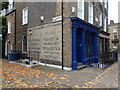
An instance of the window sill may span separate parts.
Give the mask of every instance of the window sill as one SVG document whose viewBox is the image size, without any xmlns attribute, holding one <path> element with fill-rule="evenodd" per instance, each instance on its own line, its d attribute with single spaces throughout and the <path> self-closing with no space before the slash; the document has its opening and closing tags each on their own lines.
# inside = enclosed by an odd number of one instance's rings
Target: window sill
<svg viewBox="0 0 120 90">
<path fill-rule="evenodd" d="M 27 23 L 21 25 L 24 25 L 22 26 L 29 24 Z"/>
<path fill-rule="evenodd" d="M 25 54 L 28 52 L 21 52 Z"/>
<path fill-rule="evenodd" d="M 8 33 L 9 36 L 11 33 Z"/>
</svg>

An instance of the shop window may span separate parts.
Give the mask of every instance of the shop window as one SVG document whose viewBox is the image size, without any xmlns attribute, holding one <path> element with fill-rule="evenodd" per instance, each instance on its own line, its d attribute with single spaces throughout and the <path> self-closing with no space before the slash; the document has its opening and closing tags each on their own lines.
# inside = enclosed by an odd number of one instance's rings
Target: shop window
<svg viewBox="0 0 120 90">
<path fill-rule="evenodd" d="M 89 32 L 85 32 L 85 53 L 86 57 L 90 57 L 94 56 L 94 52 L 93 54 L 94 48 L 94 44 L 93 39 L 94 41 L 93 36 L 93 34 Z"/>
</svg>

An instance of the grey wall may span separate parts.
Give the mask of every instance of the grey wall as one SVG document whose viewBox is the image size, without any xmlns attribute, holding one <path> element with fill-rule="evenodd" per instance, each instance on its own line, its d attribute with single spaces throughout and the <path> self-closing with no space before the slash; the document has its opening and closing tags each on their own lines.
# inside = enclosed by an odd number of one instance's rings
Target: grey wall
<svg viewBox="0 0 120 90">
<path fill-rule="evenodd" d="M 51 22 L 53 17 L 57 16 L 56 15 L 56 3 L 54 2 L 30 2 L 28 3 L 29 17 L 28 28 L 29 28 L 42 25 L 42 24 L 46 24 Z M 44 16 L 44 20 L 45 21 L 41 22 L 40 17 L 43 16 Z"/>
</svg>

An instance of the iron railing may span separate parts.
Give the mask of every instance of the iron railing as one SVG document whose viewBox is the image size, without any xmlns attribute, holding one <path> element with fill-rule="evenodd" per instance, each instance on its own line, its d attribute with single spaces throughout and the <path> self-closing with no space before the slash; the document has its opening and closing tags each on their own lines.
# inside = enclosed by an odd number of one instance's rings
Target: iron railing
<svg viewBox="0 0 120 90">
<path fill-rule="evenodd" d="M 99 63 L 93 65 L 93 67 L 95 67 L 104 69 L 108 67 L 117 61 L 118 61 L 118 51 L 114 51 L 110 52 L 99 54 Z"/>
</svg>

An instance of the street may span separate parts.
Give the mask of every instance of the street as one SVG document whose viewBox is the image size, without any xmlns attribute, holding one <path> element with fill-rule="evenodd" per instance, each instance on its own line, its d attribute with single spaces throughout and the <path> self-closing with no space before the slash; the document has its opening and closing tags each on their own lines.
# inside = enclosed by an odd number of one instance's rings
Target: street
<svg viewBox="0 0 120 90">
<path fill-rule="evenodd" d="M 38 65 L 38 66 L 31 68 L 26 67 L 19 65 L 14 64 L 4 60 L 5 61 L 1 61 L 0 59 L 0 62 L 2 62 L 2 75 L 0 80 L 1 80 L 0 82 L 2 82 L 0 87 L 3 88 L 117 88 L 118 86 L 118 75 L 117 77 L 118 68 L 117 70 L 118 66 L 117 63 L 114 64 L 105 70 L 90 67 L 75 71 L 67 71 L 58 69 L 45 66 Z"/>
</svg>

